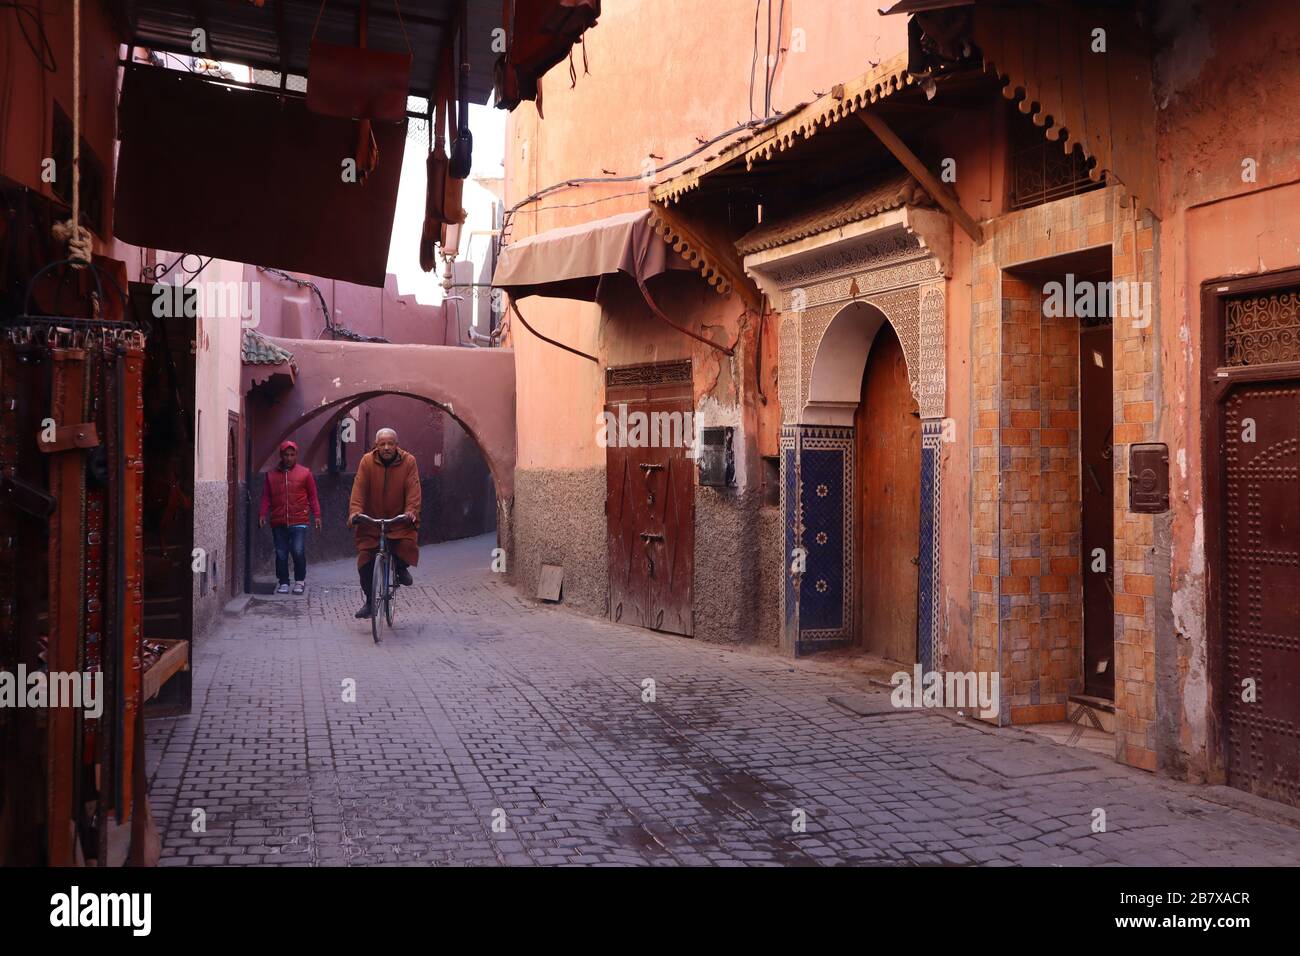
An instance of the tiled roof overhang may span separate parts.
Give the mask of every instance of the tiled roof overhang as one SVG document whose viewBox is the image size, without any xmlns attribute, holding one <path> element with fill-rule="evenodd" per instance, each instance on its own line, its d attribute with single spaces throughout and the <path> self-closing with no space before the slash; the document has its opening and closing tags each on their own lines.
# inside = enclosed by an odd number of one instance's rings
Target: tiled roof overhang
<svg viewBox="0 0 1300 956">
<path fill-rule="evenodd" d="M 244 328 L 241 344 L 241 358 L 244 365 L 287 365 L 296 371 L 296 365 L 293 353 L 251 328 Z"/>
<path fill-rule="evenodd" d="M 1012 102 L 1067 153 L 1078 144 L 1086 157 L 1097 160 L 1089 175 L 1094 181 L 1117 180 L 1144 206 L 1159 214 L 1154 132 L 1156 126 L 1149 38 L 1129 4 L 1069 2 L 1007 4 L 998 0 L 903 0 L 884 12 L 915 14 L 909 24 L 915 57 L 910 64 L 911 74 L 923 83 L 940 75 L 943 65 L 960 56 L 959 49 L 973 44 L 984 69 L 1002 82 L 1001 95 Z M 930 37 L 936 50 L 925 51 L 919 41 L 922 34 Z M 1103 54 L 1094 49 L 1099 34 L 1106 44 Z"/>
<path fill-rule="evenodd" d="M 710 173 L 743 159 L 746 169 L 752 169 L 756 162 L 769 159 L 869 105 L 900 91 L 914 82 L 907 72 L 908 55 L 904 52 L 890 58 L 854 80 L 841 84 L 809 103 L 798 106 L 775 122 L 744 135 L 704 162 L 651 189 L 651 200 L 657 203 L 675 203 L 685 194 L 699 187 L 701 179 Z"/>
</svg>

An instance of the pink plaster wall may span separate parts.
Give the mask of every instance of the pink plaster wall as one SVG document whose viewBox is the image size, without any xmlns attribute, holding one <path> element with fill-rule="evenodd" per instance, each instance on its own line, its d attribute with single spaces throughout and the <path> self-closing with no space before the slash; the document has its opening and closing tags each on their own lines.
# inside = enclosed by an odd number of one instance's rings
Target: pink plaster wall
<svg viewBox="0 0 1300 956">
<path fill-rule="evenodd" d="M 396 344 L 457 345 L 457 316 L 454 309 L 417 302 L 414 296 L 398 294 L 396 277 L 390 274 L 382 290 L 315 276 L 297 276 L 318 285 L 336 323 L 361 334 L 383 336 Z M 359 403 L 355 418 L 358 443 L 349 452 L 349 470 L 372 444 L 376 429 L 390 426 L 398 431 L 400 442 L 415 455 L 425 477 L 439 473 L 443 466 L 447 436 L 461 429 L 445 413 L 422 402 L 387 395 Z M 266 335 L 295 339 L 328 339 L 321 307 L 313 292 L 246 264 L 243 281 L 256 284 L 259 304 L 259 331 Z M 301 446 L 305 464 L 320 472 L 326 465 L 325 433 L 328 423 L 313 421 L 292 436 Z M 357 360 L 366 361 L 365 345 L 356 346 Z M 460 453 L 477 454 L 471 441 L 468 446 L 458 446 Z M 464 339 L 466 315 L 461 317 L 461 335 Z"/>
</svg>

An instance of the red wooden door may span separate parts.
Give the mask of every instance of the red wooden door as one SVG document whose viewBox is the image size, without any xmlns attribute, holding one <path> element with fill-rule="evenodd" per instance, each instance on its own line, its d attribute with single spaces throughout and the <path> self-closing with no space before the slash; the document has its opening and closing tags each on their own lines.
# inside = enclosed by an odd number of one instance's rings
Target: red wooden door
<svg viewBox="0 0 1300 956">
<path fill-rule="evenodd" d="M 862 649 L 890 660 L 909 663 L 917 661 L 918 585 L 919 576 L 921 427 L 916 400 L 912 397 L 903 349 L 888 322 L 876 333 L 863 376 L 861 399 L 855 418 L 859 569 L 859 631 Z"/>
<path fill-rule="evenodd" d="M 644 374 L 650 384 L 608 385 L 606 410 L 612 421 L 628 423 L 627 436 L 618 435 L 619 429 L 610 429 L 607 451 L 607 531 L 611 620 L 689 636 L 693 634 L 694 458 L 688 458 L 690 429 L 662 426 L 669 422 L 688 422 L 693 409 L 690 382 L 655 382 L 653 373 Z M 638 437 L 637 421 L 647 423 Z"/>
<path fill-rule="evenodd" d="M 638 530 L 646 525 L 643 478 L 639 471 L 631 449 L 610 444 L 607 451 L 607 537 L 611 620 L 646 627 L 648 619 L 647 604 L 648 597 L 643 563 L 637 556 Z"/>
<path fill-rule="evenodd" d="M 1240 384 L 1234 387 L 1222 408 L 1222 622 L 1225 650 L 1225 698 L 1228 783 L 1266 797 L 1300 805 L 1300 381 Z"/>
</svg>

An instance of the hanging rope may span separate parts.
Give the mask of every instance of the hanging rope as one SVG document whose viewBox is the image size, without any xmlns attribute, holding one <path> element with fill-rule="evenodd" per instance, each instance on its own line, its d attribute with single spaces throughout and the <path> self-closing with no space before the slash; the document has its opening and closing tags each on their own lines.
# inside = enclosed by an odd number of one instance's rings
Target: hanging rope
<svg viewBox="0 0 1300 956">
<path fill-rule="evenodd" d="M 80 174 L 81 90 L 80 73 L 81 51 L 81 0 L 73 0 L 73 94 L 72 191 L 72 214 L 69 221 L 53 225 L 52 232 L 57 241 L 66 242 L 69 252 L 68 257 L 73 268 L 81 269 L 90 264 L 93 254 L 93 236 L 89 229 L 80 225 Z"/>
</svg>

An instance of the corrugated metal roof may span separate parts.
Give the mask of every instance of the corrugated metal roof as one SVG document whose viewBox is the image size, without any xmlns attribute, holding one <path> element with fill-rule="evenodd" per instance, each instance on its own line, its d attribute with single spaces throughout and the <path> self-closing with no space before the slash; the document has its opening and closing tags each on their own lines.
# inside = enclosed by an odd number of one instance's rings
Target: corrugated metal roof
<svg viewBox="0 0 1300 956">
<path fill-rule="evenodd" d="M 356 43 L 357 0 L 330 0 L 322 6 L 319 0 L 277 0 L 259 7 L 240 0 L 224 0 L 218 3 L 178 3 L 173 0 L 121 0 L 132 44 L 193 57 L 193 30 L 203 28 L 207 35 L 207 58 L 230 61 L 258 68 L 305 75 L 313 28 L 320 14 L 318 40 L 349 45 Z M 411 89 L 412 96 L 427 97 L 433 84 L 438 53 L 455 14 L 456 0 L 401 0 L 400 5 L 388 0 L 369 3 L 367 45 L 379 50 L 406 52 L 408 38 L 413 58 Z M 501 26 L 502 6 L 499 0 L 467 0 L 468 27 L 467 34 L 471 71 L 468 95 L 472 102 L 486 103 L 490 97 L 497 54 L 491 49 L 493 30 Z"/>
</svg>

